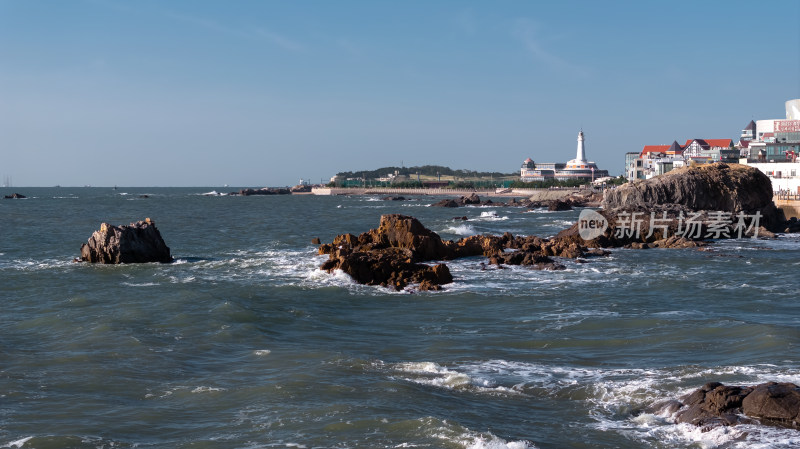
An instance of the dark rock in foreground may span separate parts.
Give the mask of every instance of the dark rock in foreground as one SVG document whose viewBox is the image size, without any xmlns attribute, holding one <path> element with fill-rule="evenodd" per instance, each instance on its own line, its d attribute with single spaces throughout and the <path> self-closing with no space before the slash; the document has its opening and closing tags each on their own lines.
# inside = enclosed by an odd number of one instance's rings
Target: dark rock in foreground
<svg viewBox="0 0 800 449">
<path fill-rule="evenodd" d="M 712 382 L 679 399 L 656 404 L 654 411 L 658 413 L 668 412 L 674 415 L 677 423 L 689 423 L 709 429 L 715 427 L 758 423 L 797 427 L 800 423 L 800 387 L 792 383 L 782 383 L 770 382 L 753 386 L 727 386 L 717 382 Z"/>
<path fill-rule="evenodd" d="M 126 226 L 113 226 L 102 222 L 100 230 L 94 232 L 87 242 L 81 246 L 81 260 L 94 263 L 113 264 L 157 262 L 167 263 L 172 261 L 170 250 L 166 245 L 153 221 L 148 218 L 144 221 L 140 221 Z"/>
<path fill-rule="evenodd" d="M 23 195 L 18 193 L 14 193 L 11 195 L 6 195 L 5 194 L 4 199 L 24 199 L 27 197 Z"/>
</svg>

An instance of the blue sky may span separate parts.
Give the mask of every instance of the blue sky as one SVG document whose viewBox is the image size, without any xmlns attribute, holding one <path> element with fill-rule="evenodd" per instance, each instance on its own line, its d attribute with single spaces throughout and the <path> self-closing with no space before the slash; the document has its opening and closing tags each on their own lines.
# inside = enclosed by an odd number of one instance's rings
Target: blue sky
<svg viewBox="0 0 800 449">
<path fill-rule="evenodd" d="M 222 186 L 292 186 L 302 177 L 317 182 L 340 171 L 431 164 L 474 170 L 515 172 L 527 156 L 537 161 L 563 161 L 574 157 L 578 129 L 585 131 L 587 156 L 615 175 L 623 171 L 624 152 L 694 138 L 736 138 L 750 119 L 784 118 L 784 101 L 800 97 L 800 9 L 799 1 L 542 2 L 536 1 L 154 1 L 76 0 L 70 1 L 0 0 L 0 174 L 12 176 L 15 185 Z"/>
</svg>

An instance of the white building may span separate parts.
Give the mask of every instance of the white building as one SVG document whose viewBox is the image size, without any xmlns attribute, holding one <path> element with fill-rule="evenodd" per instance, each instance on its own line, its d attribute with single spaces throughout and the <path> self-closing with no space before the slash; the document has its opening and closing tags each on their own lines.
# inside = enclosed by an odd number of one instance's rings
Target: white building
<svg viewBox="0 0 800 449">
<path fill-rule="evenodd" d="M 585 149 L 585 140 L 583 131 L 580 129 L 577 140 L 576 158 L 565 163 L 542 163 L 536 164 L 533 160 L 529 158 L 524 161 L 521 168 L 520 174 L 522 182 L 543 181 L 553 179 L 561 181 L 571 180 L 575 179 L 583 181 L 593 181 L 600 178 L 609 176 L 608 171 L 599 169 L 595 162 L 587 160 Z"/>
<path fill-rule="evenodd" d="M 742 132 L 742 137 L 740 144 L 744 156 L 740 162 L 757 168 L 769 176 L 775 192 L 790 192 L 794 194 L 800 194 L 800 165 L 797 161 L 800 153 L 800 99 L 788 100 L 785 105 L 786 119 L 775 119 L 751 121 Z"/>
</svg>

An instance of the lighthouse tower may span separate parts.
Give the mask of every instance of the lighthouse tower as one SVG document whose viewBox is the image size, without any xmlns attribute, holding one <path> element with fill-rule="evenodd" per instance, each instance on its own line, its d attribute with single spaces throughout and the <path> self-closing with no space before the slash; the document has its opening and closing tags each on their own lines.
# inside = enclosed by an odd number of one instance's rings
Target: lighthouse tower
<svg viewBox="0 0 800 449">
<path fill-rule="evenodd" d="M 584 136 L 582 130 L 580 130 L 578 135 L 577 142 L 577 150 L 575 162 L 588 162 L 585 155 Z"/>
</svg>

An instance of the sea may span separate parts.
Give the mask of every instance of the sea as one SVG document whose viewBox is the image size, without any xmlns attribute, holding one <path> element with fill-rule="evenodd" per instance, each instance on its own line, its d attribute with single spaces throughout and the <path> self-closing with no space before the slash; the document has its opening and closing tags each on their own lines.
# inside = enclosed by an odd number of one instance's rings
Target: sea
<svg viewBox="0 0 800 449">
<path fill-rule="evenodd" d="M 554 212 L 507 207 L 435 208 L 438 197 L 413 196 L 408 201 L 385 201 L 377 196 L 226 196 L 233 188 L 20 188 L 0 190 L 0 196 L 18 192 L 28 197 L 0 202 L 0 448 L 442 448 L 455 449 L 596 448 L 795 448 L 800 446 L 800 430 L 758 425 L 704 429 L 674 422 L 671 416 L 654 412 L 652 404 L 688 394 L 711 380 L 740 386 L 772 381 L 800 383 L 800 236 L 784 234 L 773 240 L 743 239 L 714 242 L 710 249 L 613 249 L 607 258 L 563 261 L 565 271 L 538 271 L 523 267 L 484 267 L 482 256 L 447 262 L 455 281 L 439 292 L 398 291 L 356 284 L 343 272 L 324 273 L 313 237 L 328 243 L 340 233 L 360 234 L 378 226 L 381 214 L 398 213 L 413 216 L 447 240 L 475 234 L 552 236 L 575 222 L 581 210 Z M 72 261 L 100 223 L 126 224 L 150 217 L 156 224 L 176 260 L 169 264 L 94 265 Z"/>
</svg>

